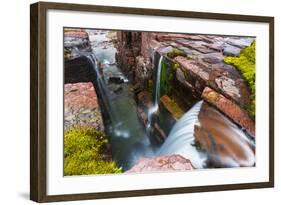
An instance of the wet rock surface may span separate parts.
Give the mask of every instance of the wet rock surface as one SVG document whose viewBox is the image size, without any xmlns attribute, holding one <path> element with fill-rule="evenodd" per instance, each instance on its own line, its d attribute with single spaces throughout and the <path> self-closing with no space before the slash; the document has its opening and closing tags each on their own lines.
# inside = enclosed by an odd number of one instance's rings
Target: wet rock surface
<svg viewBox="0 0 281 205">
<path fill-rule="evenodd" d="M 79 57 L 80 57 L 82 52 L 91 52 L 91 48 L 90 44 L 89 37 L 88 33 L 83 29 L 69 29 L 65 28 L 64 31 L 64 50 L 65 54 L 64 55 L 65 59 L 73 59 Z"/>
<path fill-rule="evenodd" d="M 198 118 L 200 125 L 196 125 L 195 128 L 194 133 L 196 141 L 199 143 L 201 149 L 207 152 L 208 159 L 210 166 L 215 167 L 246 167 L 255 165 L 255 146 L 252 140 L 250 140 L 246 134 L 236 125 L 214 108 L 210 106 L 206 103 L 203 103 Z"/>
<path fill-rule="evenodd" d="M 151 158 L 145 158 L 136 163 L 131 169 L 126 172 L 127 173 L 137 173 L 154 172 L 163 171 L 161 172 L 170 171 L 186 171 L 193 170 L 193 167 L 190 161 L 180 155 L 172 155 L 168 156 L 162 156 Z"/>
</svg>

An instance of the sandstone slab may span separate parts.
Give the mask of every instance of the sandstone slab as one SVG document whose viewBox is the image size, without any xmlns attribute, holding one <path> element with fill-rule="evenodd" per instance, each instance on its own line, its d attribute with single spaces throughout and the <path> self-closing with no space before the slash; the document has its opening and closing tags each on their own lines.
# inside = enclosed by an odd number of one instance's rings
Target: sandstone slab
<svg viewBox="0 0 281 205">
<path fill-rule="evenodd" d="M 191 72 L 195 74 L 204 81 L 208 81 L 209 79 L 209 73 L 205 71 L 203 67 L 199 65 L 196 61 L 191 59 L 187 59 L 186 57 L 178 56 L 174 59 L 174 60 L 179 64 L 185 69 L 190 72 Z"/>
</svg>

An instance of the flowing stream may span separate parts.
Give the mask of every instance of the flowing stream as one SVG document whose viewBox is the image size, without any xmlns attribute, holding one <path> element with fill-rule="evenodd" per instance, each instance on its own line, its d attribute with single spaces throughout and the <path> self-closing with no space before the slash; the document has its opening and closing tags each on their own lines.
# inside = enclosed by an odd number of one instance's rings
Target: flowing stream
<svg viewBox="0 0 281 205">
<path fill-rule="evenodd" d="M 116 49 L 107 36 L 108 32 L 88 30 L 89 36 L 94 54 L 89 57 L 97 74 L 97 78 L 99 89 L 104 97 L 103 102 L 105 102 L 107 111 L 109 114 L 110 125 L 106 126 L 106 130 L 111 142 L 113 159 L 117 162 L 117 165 L 122 167 L 124 172 L 130 168 L 141 158 L 154 156 L 156 148 L 151 144 L 146 134 L 146 132 L 138 118 L 136 105 L 133 92 L 131 90 L 131 85 L 116 63 L 115 60 Z M 113 78 L 123 81 L 120 83 L 113 83 L 109 81 Z"/>
<path fill-rule="evenodd" d="M 115 62 L 115 56 L 117 51 L 112 42 L 108 37 L 109 31 L 87 30 L 92 47 L 93 53 L 87 56 L 92 65 L 97 77 L 96 82 L 102 98 L 103 104 L 109 114 L 109 119 L 110 123 L 106 125 L 106 131 L 112 146 L 112 155 L 118 166 L 122 167 L 124 171 L 128 170 L 141 158 L 165 155 L 179 154 L 190 160 L 195 168 L 204 168 L 206 165 L 207 155 L 196 148 L 195 144 L 194 127 L 200 124 L 198 118 L 202 105 L 203 101 L 198 102 L 187 112 L 180 118 L 172 128 L 168 136 L 163 145 L 159 148 L 151 144 L 147 132 L 152 128 L 152 119 L 159 109 L 160 90 L 160 80 L 163 57 L 159 58 L 156 76 L 156 81 L 154 91 L 153 105 L 148 111 L 148 121 L 145 128 L 137 117 L 137 107 L 131 87 L 131 85 L 129 81 Z M 233 128 L 224 127 L 227 129 Z M 217 126 L 215 124 L 211 126 Z"/>
</svg>

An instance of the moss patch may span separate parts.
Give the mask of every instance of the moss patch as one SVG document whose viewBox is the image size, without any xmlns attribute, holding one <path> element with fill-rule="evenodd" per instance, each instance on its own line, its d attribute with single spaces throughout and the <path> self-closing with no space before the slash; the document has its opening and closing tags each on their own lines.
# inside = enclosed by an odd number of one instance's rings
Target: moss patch
<svg viewBox="0 0 281 205">
<path fill-rule="evenodd" d="M 101 133 L 95 130 L 88 127 L 74 127 L 65 132 L 64 137 L 64 175 L 81 175 L 98 174 L 121 173 L 121 169 L 116 166 L 115 162 L 111 160 L 111 156 L 109 155 L 107 150 L 108 142 L 107 138 Z"/>
<path fill-rule="evenodd" d="M 69 59 L 70 58 L 71 52 L 68 48 L 64 48 L 64 57 L 65 59 Z"/>
<path fill-rule="evenodd" d="M 178 63 L 173 63 L 173 70 L 175 73 L 180 66 Z"/>
<path fill-rule="evenodd" d="M 150 78 L 148 81 L 148 87 L 147 88 L 148 92 L 153 93 L 153 82 Z"/>
<path fill-rule="evenodd" d="M 172 87 L 171 88 L 171 83 L 170 81 L 172 80 L 173 76 L 170 75 L 170 70 L 168 66 L 167 65 L 165 60 L 163 60 L 161 66 L 160 84 L 160 89 L 161 95 L 167 94 L 170 95 Z"/>
<path fill-rule="evenodd" d="M 183 51 L 176 48 L 173 48 L 173 50 L 171 52 L 167 53 L 167 56 L 171 58 L 175 58 L 177 56 L 186 56 L 186 55 Z"/>
<path fill-rule="evenodd" d="M 225 57 L 224 60 L 227 63 L 235 66 L 240 72 L 248 84 L 250 88 L 251 94 L 250 99 L 251 97 L 251 103 L 247 109 L 249 113 L 252 118 L 255 118 L 255 70 L 256 72 L 255 65 L 255 47 L 256 45 L 255 40 L 251 45 L 243 49 L 240 54 L 236 57 Z"/>
</svg>

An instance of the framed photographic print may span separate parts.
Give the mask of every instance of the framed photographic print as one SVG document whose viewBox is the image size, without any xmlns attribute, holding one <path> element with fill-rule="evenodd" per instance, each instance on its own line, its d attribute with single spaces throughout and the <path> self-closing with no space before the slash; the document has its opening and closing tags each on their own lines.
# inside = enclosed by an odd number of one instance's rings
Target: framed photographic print
<svg viewBox="0 0 281 205">
<path fill-rule="evenodd" d="M 39 2 L 31 5 L 30 27 L 31 95 L 30 185 L 31 199 L 38 202 L 91 199 L 214 191 L 274 187 L 274 21 L 274 17 L 163 10 Z"/>
</svg>

